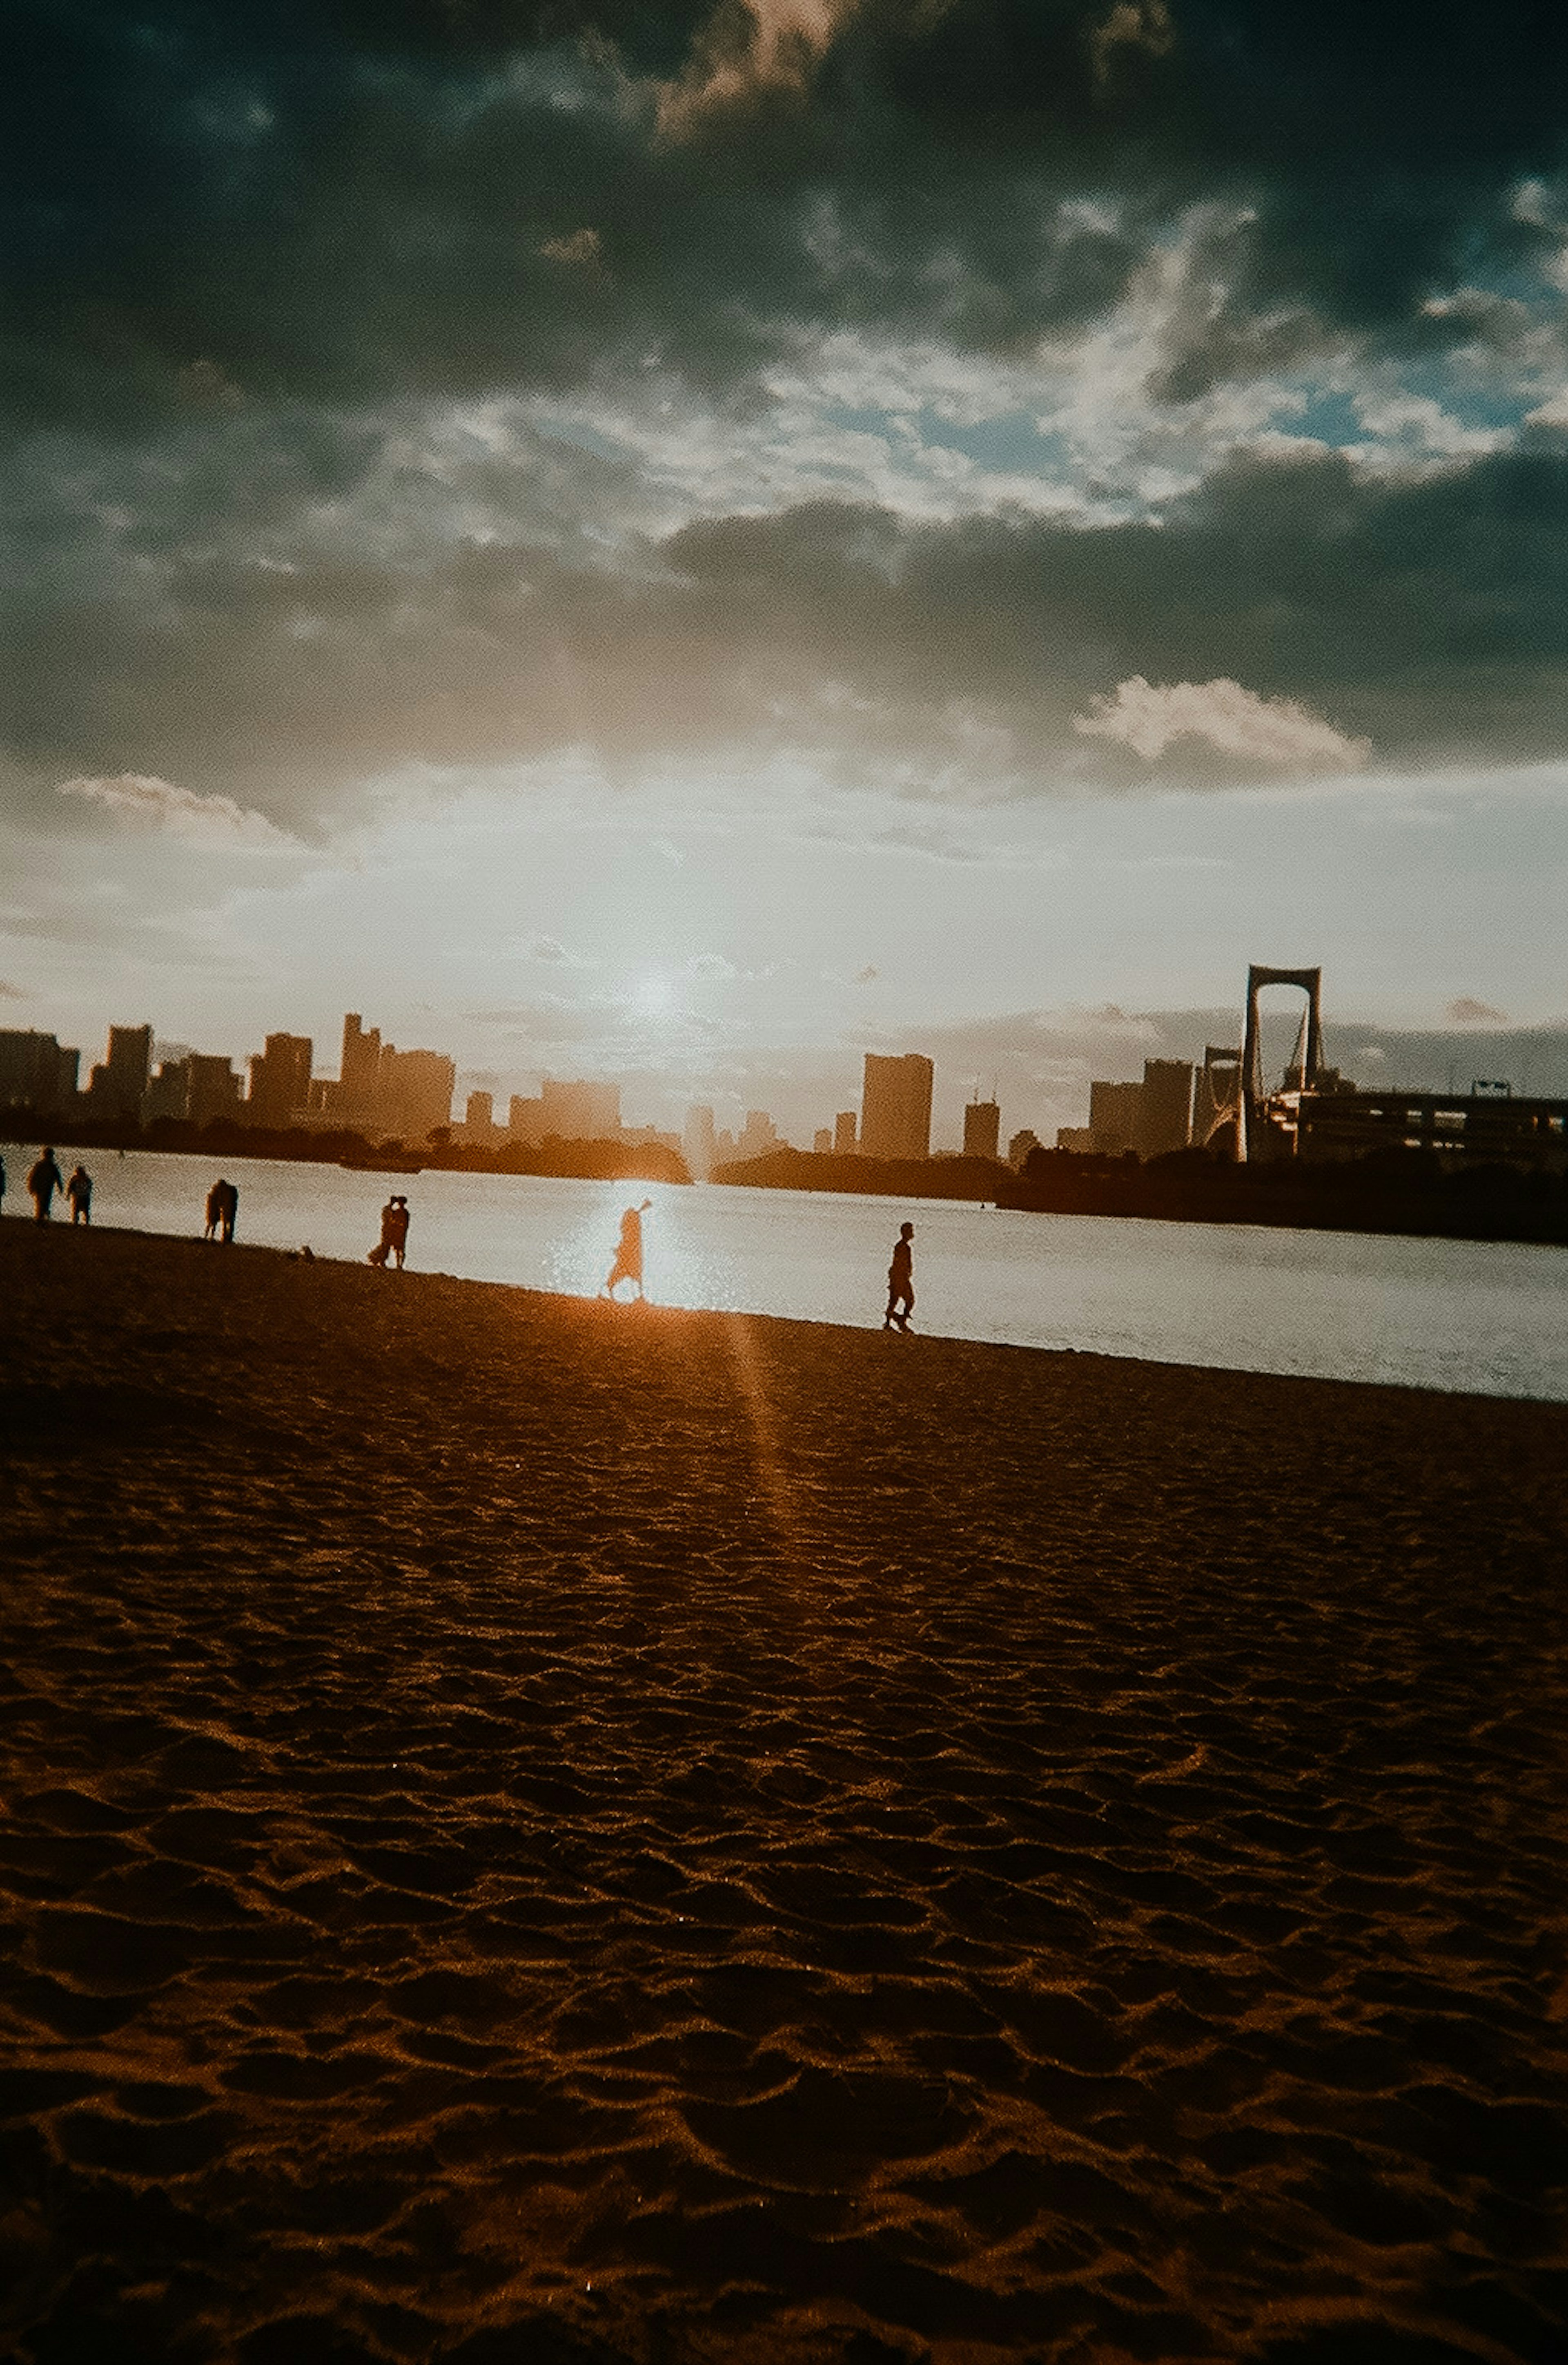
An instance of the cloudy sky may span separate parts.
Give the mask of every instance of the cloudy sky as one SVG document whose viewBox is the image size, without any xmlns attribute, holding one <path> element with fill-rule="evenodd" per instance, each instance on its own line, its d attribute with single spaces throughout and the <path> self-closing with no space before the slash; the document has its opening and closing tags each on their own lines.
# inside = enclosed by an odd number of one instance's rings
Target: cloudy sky
<svg viewBox="0 0 1568 2365">
<path fill-rule="evenodd" d="M 669 1119 L 689 1096 L 772 1106 L 797 1134 L 850 1101 L 865 1047 L 932 1049 L 945 1113 L 998 1075 L 1008 1125 L 1079 1121 L 1086 1079 L 1208 1033 L 1238 1007 L 1248 961 L 1318 962 L 1348 1059 L 1534 1062 L 1533 1088 L 1568 1091 L 1568 12 L 1539 4 L 1279 0 L 45 0 L 24 9 L 3 387 L 8 417 L 5 783 L 0 803 L 0 1019 L 97 1048 L 110 1015 L 238 1056 L 274 1026 L 312 1033 L 328 1069 L 346 1006 L 506 1091 L 549 1072 L 622 1075 L 631 1114 Z"/>
</svg>

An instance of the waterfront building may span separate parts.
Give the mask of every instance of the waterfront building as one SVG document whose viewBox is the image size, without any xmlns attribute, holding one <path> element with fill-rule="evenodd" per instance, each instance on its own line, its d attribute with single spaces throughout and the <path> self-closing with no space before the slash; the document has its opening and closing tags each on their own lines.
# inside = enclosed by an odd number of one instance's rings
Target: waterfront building
<svg viewBox="0 0 1568 2365">
<path fill-rule="evenodd" d="M 151 1024 L 139 1026 L 109 1026 L 106 1061 L 92 1067 L 86 1098 L 95 1119 L 123 1123 L 140 1123 L 143 1098 L 151 1077 L 152 1028 Z"/>
<path fill-rule="evenodd" d="M 1141 1087 L 1136 1082 L 1116 1082 L 1097 1080 L 1091 1082 L 1090 1130 L 1094 1152 L 1101 1155 L 1121 1155 L 1135 1149 Z"/>
<path fill-rule="evenodd" d="M 1191 1061 L 1147 1059 L 1140 1087 L 1133 1147 L 1145 1160 L 1187 1148 L 1191 1142 L 1193 1069 Z"/>
<path fill-rule="evenodd" d="M 1032 1151 L 1041 1146 L 1034 1130 L 1025 1128 L 1014 1134 L 1008 1144 L 1008 1163 L 1019 1171 L 1023 1168 Z"/>
<path fill-rule="evenodd" d="M 832 1155 L 834 1143 L 833 1128 L 824 1126 L 816 1129 L 813 1136 L 813 1152 L 818 1155 Z"/>
<path fill-rule="evenodd" d="M 969 1103 L 964 1111 L 963 1155 L 995 1160 L 999 1154 L 1000 1128 L 1000 1108 L 995 1101 Z"/>
<path fill-rule="evenodd" d="M 915 1053 L 896 1057 L 865 1054 L 860 1150 L 866 1157 L 893 1160 L 925 1160 L 929 1155 L 934 1068 L 930 1058 Z"/>
<path fill-rule="evenodd" d="M 226 1055 L 191 1053 L 182 1063 L 187 1073 L 185 1117 L 195 1126 L 240 1118 L 241 1112 L 241 1079 Z"/>
<path fill-rule="evenodd" d="M 837 1113 L 834 1123 L 833 1145 L 834 1153 L 842 1156 L 857 1154 L 857 1113 L 853 1110 Z"/>
<path fill-rule="evenodd" d="M 693 1104 L 687 1109 L 683 1140 L 684 1154 L 689 1171 L 694 1181 L 703 1180 L 710 1174 L 715 1161 L 715 1131 L 713 1108 L 707 1104 Z"/>
<path fill-rule="evenodd" d="M 23 1030 L 0 1030 L 0 1109 L 29 1109 L 43 1115 L 66 1113 L 76 1094 L 80 1059 L 79 1049 L 62 1049 L 54 1035 Z"/>
<path fill-rule="evenodd" d="M 313 1059 L 312 1039 L 282 1033 L 267 1035 L 263 1053 L 252 1055 L 249 1063 L 249 1090 L 245 1113 L 249 1123 L 274 1128 L 286 1128 L 304 1118 L 308 1113 Z"/>
<path fill-rule="evenodd" d="M 765 1110 L 748 1110 L 737 1145 L 737 1156 L 743 1160 L 762 1157 L 783 1145 L 770 1116 Z"/>
</svg>

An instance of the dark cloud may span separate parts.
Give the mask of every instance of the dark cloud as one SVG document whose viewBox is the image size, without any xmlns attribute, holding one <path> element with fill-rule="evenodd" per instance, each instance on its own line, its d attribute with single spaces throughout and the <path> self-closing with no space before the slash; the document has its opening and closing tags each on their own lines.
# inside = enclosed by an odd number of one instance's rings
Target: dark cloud
<svg viewBox="0 0 1568 2365">
<path fill-rule="evenodd" d="M 194 368 L 231 398 L 383 399 L 390 391 L 568 386 L 654 352 L 704 384 L 737 386 L 805 321 L 873 322 L 1003 349 L 1100 312 L 1120 292 L 1152 229 L 1199 201 L 1249 210 L 1246 234 L 1231 231 L 1228 296 L 1169 358 L 1173 389 L 1200 385 L 1230 359 L 1306 333 L 1294 312 L 1373 331 L 1437 334 L 1424 299 L 1482 269 L 1516 265 L 1541 238 L 1507 202 L 1519 177 L 1561 169 L 1568 17 L 1533 6 L 1278 5 L 1276 0 L 1180 0 L 1167 12 L 1094 0 L 951 0 L 948 6 L 846 5 L 809 82 L 779 75 L 670 133 L 659 99 L 726 26 L 756 37 L 740 0 L 708 8 L 288 5 L 244 13 L 196 0 L 156 0 L 133 12 L 101 4 L 31 10 L 12 64 L 35 97 L 12 134 L 23 195 L 11 222 L 15 393 L 58 419 L 190 400 Z M 599 270 L 563 272 L 560 254 L 591 232 Z M 1093 199 L 1098 214 L 1057 219 L 1066 198 Z"/>
<path fill-rule="evenodd" d="M 706 391 L 721 432 L 757 409 L 767 371 L 832 332 L 855 329 L 1004 356 L 1101 319 L 1181 227 L 1192 277 L 1151 353 L 1156 398 L 1177 401 L 1352 337 L 1373 359 L 1478 333 L 1473 280 L 1524 285 L 1551 209 L 1513 201 L 1522 177 L 1561 174 L 1568 13 L 1540 7 L 1252 0 L 841 0 L 807 41 L 778 7 L 490 0 L 292 0 L 244 12 L 207 0 L 39 4 L 13 39 L 13 84 L 32 94 L 13 127 L 6 392 L 23 430 L 14 483 L 9 735 L 28 778 L 142 776 L 283 811 L 375 766 L 494 759 L 590 743 L 610 758 L 748 739 L 902 768 L 909 785 L 965 771 L 964 713 L 1016 736 L 1019 779 L 1149 778 L 1141 761 L 1073 734 L 1072 716 L 1133 676 L 1299 701 L 1386 757 L 1540 755 L 1561 745 L 1568 459 L 1553 438 L 1416 483 L 1374 482 L 1335 457 L 1238 458 L 1152 517 L 1094 526 L 1011 514 L 925 527 L 850 500 L 716 518 L 666 534 L 633 465 L 521 421 L 432 447 L 421 416 L 531 394 L 623 400 L 655 377 Z M 822 682 L 855 690 L 833 723 L 800 713 Z"/>
<path fill-rule="evenodd" d="M 1390 764 L 1539 758 L 1561 749 L 1568 636 L 1568 442 L 1544 435 L 1537 444 L 1416 482 L 1371 479 L 1321 451 L 1237 461 L 1155 521 L 1094 527 L 1016 516 L 919 527 L 867 506 L 817 503 L 782 515 L 709 521 L 633 546 L 609 570 L 558 549 L 384 539 L 261 565 L 250 541 L 180 549 L 173 525 L 144 528 L 168 563 L 161 575 L 95 573 L 86 545 L 55 600 L 26 592 L 11 643 L 25 691 L 12 726 L 35 777 L 145 772 L 200 794 L 230 793 L 286 819 L 291 780 L 302 794 L 402 763 L 493 763 L 583 745 L 610 765 L 729 745 L 806 749 L 849 778 L 876 767 L 910 794 L 957 794 L 983 774 L 994 789 L 1257 777 L 1259 768 L 1184 740 L 1155 761 L 1074 730 L 1074 718 L 1122 683 L 1241 683 L 1252 700 L 1294 701 Z"/>
</svg>

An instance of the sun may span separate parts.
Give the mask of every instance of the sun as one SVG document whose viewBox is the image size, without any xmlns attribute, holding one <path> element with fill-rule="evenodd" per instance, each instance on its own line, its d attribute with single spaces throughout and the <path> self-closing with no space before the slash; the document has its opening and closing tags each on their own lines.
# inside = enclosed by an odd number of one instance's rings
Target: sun
<svg viewBox="0 0 1568 2365">
<path fill-rule="evenodd" d="M 674 1001 L 674 982 L 668 975 L 661 972 L 649 972 L 635 982 L 630 996 L 633 1011 L 641 1018 L 651 1020 L 666 1017 L 671 1013 Z"/>
</svg>

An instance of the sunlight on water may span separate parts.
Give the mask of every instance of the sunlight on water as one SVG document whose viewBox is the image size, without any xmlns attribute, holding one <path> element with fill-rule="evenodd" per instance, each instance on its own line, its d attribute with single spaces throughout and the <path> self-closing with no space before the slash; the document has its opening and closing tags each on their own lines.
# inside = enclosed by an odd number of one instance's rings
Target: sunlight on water
<svg viewBox="0 0 1568 2365">
<path fill-rule="evenodd" d="M 240 1185 L 239 1240 L 360 1261 L 377 1237 L 379 1205 L 393 1188 L 408 1192 L 411 1207 L 409 1267 L 592 1298 L 610 1269 L 624 1206 L 650 1200 L 644 1225 L 647 1295 L 656 1304 L 754 1312 L 864 1327 L 880 1324 L 890 1247 L 903 1216 L 915 1220 L 916 1332 L 1173 1362 L 1568 1400 L 1568 1251 L 1551 1248 L 1017 1214 L 973 1205 L 778 1192 L 431 1172 L 398 1178 L 287 1162 L 227 1160 L 222 1170 Z M 204 1199 L 219 1162 L 200 1158 L 89 1151 L 96 1223 L 200 1236 Z"/>
</svg>

